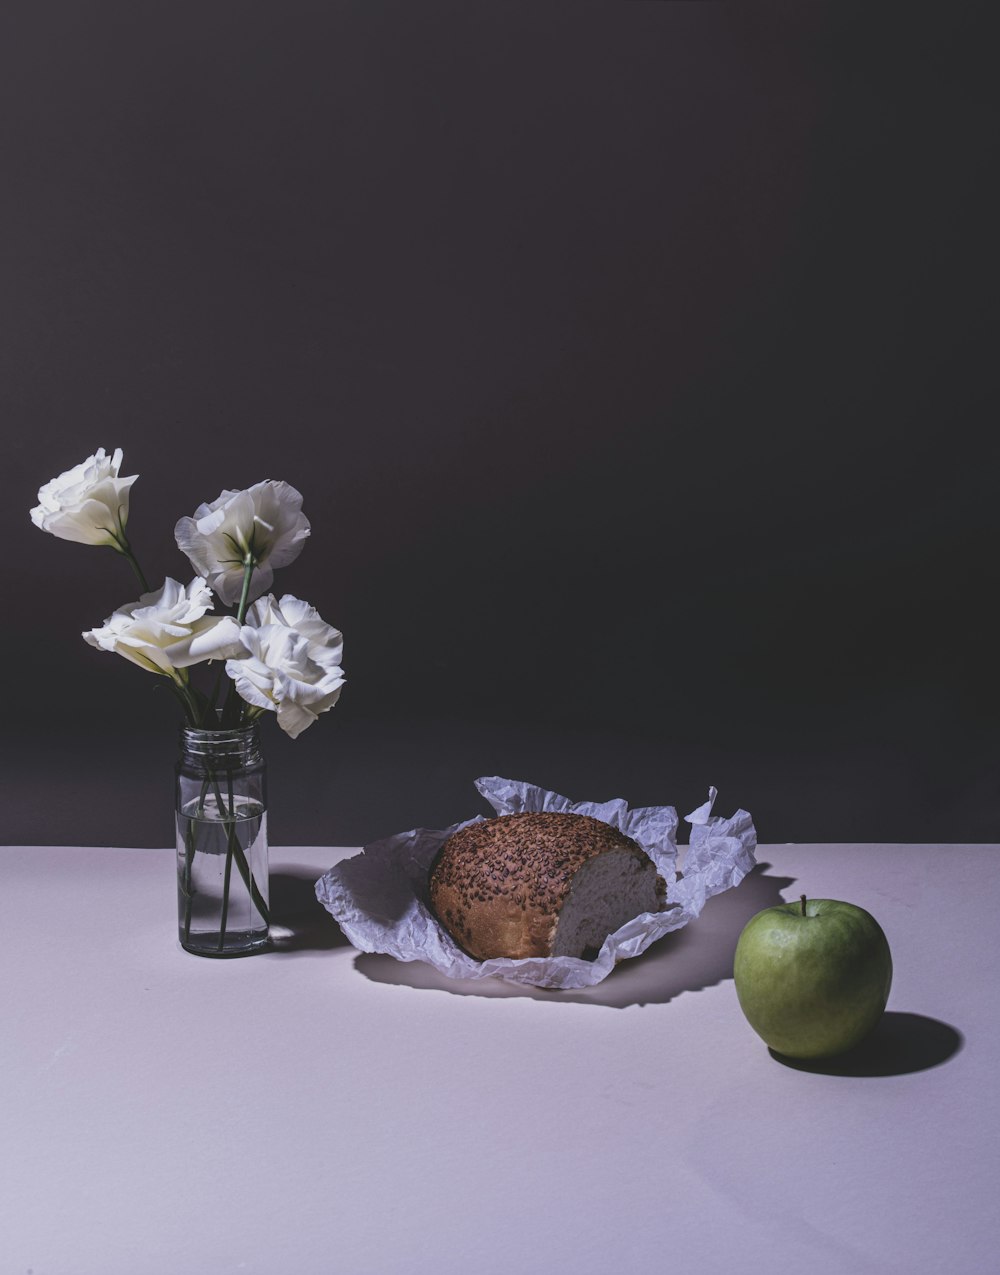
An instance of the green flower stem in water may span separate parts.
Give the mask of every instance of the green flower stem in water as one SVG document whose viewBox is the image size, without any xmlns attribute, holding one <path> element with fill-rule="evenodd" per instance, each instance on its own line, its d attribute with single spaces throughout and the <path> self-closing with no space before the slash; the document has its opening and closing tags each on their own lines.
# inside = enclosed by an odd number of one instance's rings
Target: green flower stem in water
<svg viewBox="0 0 1000 1275">
<path fill-rule="evenodd" d="M 187 819 L 185 833 L 185 865 L 183 890 L 185 902 L 183 926 L 184 943 L 189 942 L 193 903 L 192 876 L 195 847 L 194 827 L 192 821 Z M 204 794 L 203 788 L 202 804 Z"/>
<path fill-rule="evenodd" d="M 187 819 L 185 833 L 185 858 L 184 891 L 185 903 L 183 930 L 185 942 L 189 941 L 193 901 L 192 877 L 195 848 L 194 821 Z M 210 781 L 207 776 L 202 782 L 198 805 L 198 817 L 204 817 L 205 803 Z"/>
<path fill-rule="evenodd" d="M 226 896 L 224 902 L 224 910 L 228 911 L 229 867 L 228 859 L 231 856 L 244 883 L 249 891 L 253 902 L 265 923 L 269 925 L 269 908 L 253 878 L 246 856 L 236 837 L 236 822 L 232 805 L 231 775 L 229 779 L 230 803 L 229 808 L 230 820 L 223 819 L 227 832 Z M 216 774 L 212 773 L 206 782 L 211 782 L 220 811 L 226 810 Z"/>
<path fill-rule="evenodd" d="M 223 902 L 220 923 L 220 930 L 217 950 L 222 951 L 224 946 L 228 917 L 231 877 L 234 853 L 234 848 L 237 842 L 232 776 L 231 771 L 227 771 L 228 807 L 229 819 L 226 823 L 227 835 L 227 850 L 224 874 Z"/>
</svg>

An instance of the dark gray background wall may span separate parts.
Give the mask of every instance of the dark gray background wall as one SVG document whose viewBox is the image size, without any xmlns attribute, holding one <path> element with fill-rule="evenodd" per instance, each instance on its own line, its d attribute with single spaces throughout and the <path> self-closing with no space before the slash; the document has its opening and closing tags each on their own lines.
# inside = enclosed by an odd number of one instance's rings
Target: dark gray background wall
<svg viewBox="0 0 1000 1275">
<path fill-rule="evenodd" d="M 171 539 L 174 521 L 225 487 L 282 477 L 302 489 L 314 536 L 276 586 L 307 598 L 344 631 L 348 685 L 339 707 L 293 744 L 269 722 L 273 842 L 351 844 L 416 824 L 440 826 L 483 809 L 470 781 L 487 772 L 526 778 L 572 795 L 694 807 L 715 782 L 722 810 L 751 809 L 762 840 L 996 840 L 1000 808 L 996 626 L 987 620 L 996 586 L 994 332 L 988 318 L 987 157 L 997 130 L 990 47 L 976 6 L 607 3 L 590 0 L 349 0 L 175 3 L 7 1 L 0 11 L 2 133 L 0 355 L 6 462 L 4 825 L 7 841 L 168 844 L 176 710 L 152 677 L 84 645 L 79 636 L 136 593 L 123 560 L 41 535 L 27 520 L 39 485 L 97 448 L 122 446 L 135 484 L 129 531 L 150 577 L 191 575 Z"/>
</svg>

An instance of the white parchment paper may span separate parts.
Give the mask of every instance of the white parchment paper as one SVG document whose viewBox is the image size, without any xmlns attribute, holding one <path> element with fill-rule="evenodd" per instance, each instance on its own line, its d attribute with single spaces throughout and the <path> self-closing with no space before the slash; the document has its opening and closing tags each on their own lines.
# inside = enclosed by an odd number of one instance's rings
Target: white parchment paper
<svg viewBox="0 0 1000 1275">
<path fill-rule="evenodd" d="M 668 932 L 679 929 L 698 916 L 708 898 L 738 884 L 755 864 L 756 833 L 750 815 L 741 809 L 728 819 L 711 814 L 718 790 L 710 787 L 708 801 L 685 818 L 691 826 L 689 845 L 679 850 L 676 838 L 678 819 L 673 806 L 630 809 L 622 798 L 604 802 L 576 802 L 526 783 L 494 776 L 477 779 L 476 787 L 499 815 L 533 811 L 560 811 L 592 816 L 614 826 L 637 842 L 655 863 L 667 886 L 667 908 L 663 912 L 639 914 L 608 937 L 594 961 L 568 957 L 476 960 L 462 951 L 435 918 L 429 904 L 428 873 L 441 844 L 457 829 L 482 820 L 480 815 L 440 830 L 414 829 L 366 846 L 361 853 L 335 866 L 316 883 L 316 894 L 354 946 L 362 951 L 388 954 L 402 961 L 424 960 L 449 977 L 476 979 L 496 976 L 517 983 L 564 989 L 580 988 L 601 982 L 620 960 L 635 957 Z"/>
</svg>

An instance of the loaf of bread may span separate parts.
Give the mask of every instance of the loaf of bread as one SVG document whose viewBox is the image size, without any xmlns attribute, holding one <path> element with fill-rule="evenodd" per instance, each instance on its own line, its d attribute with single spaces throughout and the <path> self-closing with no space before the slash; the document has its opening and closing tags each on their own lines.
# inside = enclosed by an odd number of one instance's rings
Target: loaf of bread
<svg viewBox="0 0 1000 1275">
<path fill-rule="evenodd" d="M 652 861 L 634 841 L 610 825 L 592 817 L 559 812 L 531 812 L 490 818 L 461 829 L 445 841 L 431 868 L 430 899 L 436 917 L 456 942 L 475 959 L 566 956 L 594 958 L 609 934 L 640 913 L 659 911 L 664 907 L 665 885 Z"/>
</svg>

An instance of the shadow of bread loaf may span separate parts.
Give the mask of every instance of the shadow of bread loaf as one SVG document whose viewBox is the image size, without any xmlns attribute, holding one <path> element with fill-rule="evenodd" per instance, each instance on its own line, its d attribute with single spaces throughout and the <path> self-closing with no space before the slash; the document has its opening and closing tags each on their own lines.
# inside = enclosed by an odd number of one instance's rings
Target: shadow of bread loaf
<svg viewBox="0 0 1000 1275">
<path fill-rule="evenodd" d="M 558 812 L 525 812 L 488 819 L 462 827 L 444 842 L 430 870 L 430 901 L 439 922 L 466 953 L 478 960 L 562 956 L 594 958 L 609 935 L 638 914 L 663 910 L 666 887 L 653 862 L 636 842 L 610 825 L 589 816 Z"/>
</svg>

